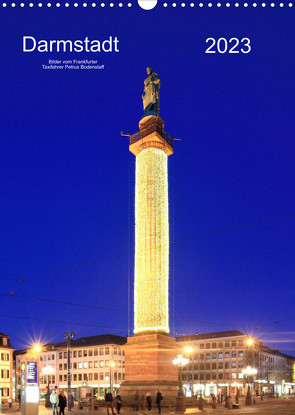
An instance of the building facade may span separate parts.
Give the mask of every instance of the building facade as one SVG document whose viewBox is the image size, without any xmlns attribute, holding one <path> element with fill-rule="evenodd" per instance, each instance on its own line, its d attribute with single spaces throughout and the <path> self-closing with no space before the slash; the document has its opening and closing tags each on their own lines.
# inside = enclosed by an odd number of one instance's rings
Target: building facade
<svg viewBox="0 0 295 415">
<path fill-rule="evenodd" d="M 7 400 L 9 396 L 12 396 L 13 384 L 13 352 L 14 350 L 11 344 L 8 336 L 0 332 L 0 388 L 2 389 L 2 393 L 3 401 Z"/>
<path fill-rule="evenodd" d="M 226 331 L 178 337 L 177 342 L 183 350 L 183 355 L 189 359 L 189 363 L 182 371 L 180 375 L 182 379 L 187 396 L 199 395 L 203 396 L 234 394 L 238 393 L 242 395 L 246 395 L 247 381 L 242 371 L 249 366 L 257 369 L 257 375 L 251 379 L 251 390 L 257 394 L 264 393 L 281 394 L 285 393 L 288 386 L 288 393 L 295 393 L 295 383 L 292 383 L 293 368 L 295 357 L 285 355 L 276 350 L 265 347 L 261 341 L 238 331 Z"/>
<path fill-rule="evenodd" d="M 126 338 L 119 336 L 106 334 L 75 339 L 71 339 L 71 348 L 70 353 L 71 385 L 74 393 L 74 397 L 78 398 L 78 388 L 87 387 L 93 389 L 93 393 L 100 396 L 104 396 L 105 389 L 109 388 L 111 380 L 115 391 L 124 379 L 125 361 L 124 352 L 121 350 L 121 346 L 126 343 Z M 39 371 L 40 391 L 44 393 L 48 390 L 57 389 L 67 389 L 67 346 L 66 342 L 48 344 L 42 347 L 38 355 L 39 359 Z M 16 386 L 16 390 L 20 389 L 20 364 L 27 350 L 15 351 Z M 112 361 L 113 367 L 109 366 Z"/>
</svg>

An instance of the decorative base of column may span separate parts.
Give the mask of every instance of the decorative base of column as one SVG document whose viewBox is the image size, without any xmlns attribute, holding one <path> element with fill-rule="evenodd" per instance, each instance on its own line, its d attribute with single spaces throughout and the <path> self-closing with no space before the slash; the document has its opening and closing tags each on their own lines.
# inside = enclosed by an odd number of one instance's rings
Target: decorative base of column
<svg viewBox="0 0 295 415">
<path fill-rule="evenodd" d="M 186 410 L 185 401 L 185 397 L 183 396 L 177 396 L 176 399 L 175 414 L 178 415 L 183 415 Z"/>
<path fill-rule="evenodd" d="M 176 343 L 176 339 L 164 334 L 153 333 L 149 334 L 141 334 L 127 338 L 127 343 L 122 347 L 125 354 L 125 380 L 120 387 L 120 392 L 123 402 L 135 405 L 135 396 L 137 391 L 139 396 L 139 408 L 146 404 L 145 397 L 147 392 L 151 392 L 153 404 L 155 403 L 156 395 L 159 389 L 163 396 L 162 404 L 165 406 L 174 403 L 178 392 L 178 371 L 174 366 L 172 361 L 177 355 L 179 351 L 179 347 Z"/>
</svg>

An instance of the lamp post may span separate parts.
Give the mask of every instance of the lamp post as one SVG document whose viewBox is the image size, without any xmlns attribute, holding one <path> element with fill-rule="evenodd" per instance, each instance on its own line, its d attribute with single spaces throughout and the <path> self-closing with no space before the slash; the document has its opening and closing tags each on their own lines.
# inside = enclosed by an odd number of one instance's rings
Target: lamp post
<svg viewBox="0 0 295 415">
<path fill-rule="evenodd" d="M 70 359 L 70 343 L 71 339 L 75 336 L 75 332 L 71 332 L 71 333 L 66 332 L 64 335 L 67 342 L 67 368 L 68 392 L 68 410 L 71 411 L 72 402 L 71 389 L 71 378 Z"/>
<path fill-rule="evenodd" d="M 49 380 L 49 375 L 52 375 L 54 372 L 54 370 L 50 365 L 46 365 L 46 366 L 42 368 L 42 374 L 47 376 L 47 392 L 45 396 L 45 407 L 51 407 L 50 399 Z"/>
<path fill-rule="evenodd" d="M 178 372 L 179 386 L 178 394 L 176 398 L 176 404 L 175 413 L 178 414 L 182 414 L 186 411 L 185 404 L 185 398 L 183 393 L 182 376 L 182 371 L 183 367 L 187 365 L 189 361 L 189 359 L 185 358 L 180 353 L 177 358 L 173 359 L 173 365 L 178 368 Z"/>
<path fill-rule="evenodd" d="M 242 370 L 243 375 L 246 380 L 247 386 L 247 392 L 245 405 L 251 405 L 252 403 L 250 390 L 250 386 L 251 380 L 253 383 L 253 379 L 254 377 L 257 373 L 257 369 L 253 368 L 250 367 L 252 366 L 247 366 L 247 368 Z"/>
<path fill-rule="evenodd" d="M 194 351 L 194 348 L 191 346 L 185 346 L 183 350 L 184 350 L 184 353 L 188 359 L 189 361 Z M 190 386 L 191 392 L 191 396 L 193 396 L 193 369 L 191 373 Z M 189 366 L 187 371 L 188 377 L 188 382 L 189 380 Z"/>
<path fill-rule="evenodd" d="M 113 395 L 113 368 L 115 367 L 115 363 L 114 361 L 110 361 L 109 365 L 110 367 L 110 391 Z"/>
</svg>

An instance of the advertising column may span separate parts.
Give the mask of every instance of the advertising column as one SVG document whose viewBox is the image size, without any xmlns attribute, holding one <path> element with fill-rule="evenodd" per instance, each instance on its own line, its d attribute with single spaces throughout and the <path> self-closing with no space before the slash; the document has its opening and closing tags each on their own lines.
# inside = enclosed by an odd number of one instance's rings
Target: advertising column
<svg viewBox="0 0 295 415">
<path fill-rule="evenodd" d="M 22 386 L 21 397 L 21 411 L 22 415 L 38 415 L 39 403 L 39 397 L 38 372 L 38 362 L 33 359 L 32 359 L 21 362 L 21 382 Z"/>
</svg>

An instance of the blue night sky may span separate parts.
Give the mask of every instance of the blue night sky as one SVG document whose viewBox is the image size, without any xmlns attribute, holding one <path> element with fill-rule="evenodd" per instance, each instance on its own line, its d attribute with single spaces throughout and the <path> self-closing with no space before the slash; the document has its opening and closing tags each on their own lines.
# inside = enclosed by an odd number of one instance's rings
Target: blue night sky
<svg viewBox="0 0 295 415">
<path fill-rule="evenodd" d="M 28 8 L 2 8 L 0 19 L 1 138 L 0 163 L 1 187 L 0 232 L 0 331 L 10 335 L 14 348 L 26 347 L 33 338 L 45 342 L 62 340 L 65 331 L 74 330 L 78 337 L 103 333 L 128 334 L 128 279 L 133 280 L 134 224 L 134 180 L 135 158 L 128 150 L 128 137 L 120 137 L 120 131 L 135 133 L 142 114 L 141 96 L 146 67 L 150 65 L 161 77 L 161 113 L 167 132 L 183 140 L 175 142 L 174 155 L 169 158 L 169 190 L 171 247 L 170 300 L 171 334 L 188 334 L 235 329 L 254 335 L 287 353 L 295 353 L 294 306 L 294 243 L 295 221 L 294 171 L 295 56 L 294 8 L 283 7 L 216 8 L 162 7 L 146 12 L 136 5 L 110 8 L 107 3 L 106 8 Z M 41 39 L 105 39 L 112 35 L 119 38 L 119 53 L 22 53 L 22 37 L 26 35 Z M 252 51 L 248 54 L 205 54 L 207 37 L 251 38 Z M 57 59 L 96 59 L 105 66 L 105 70 L 65 71 L 42 70 L 41 65 Z M 96 309 L 42 301 L 36 299 L 96 306 Z M 14 289 L 16 297 L 6 296 Z"/>
</svg>

